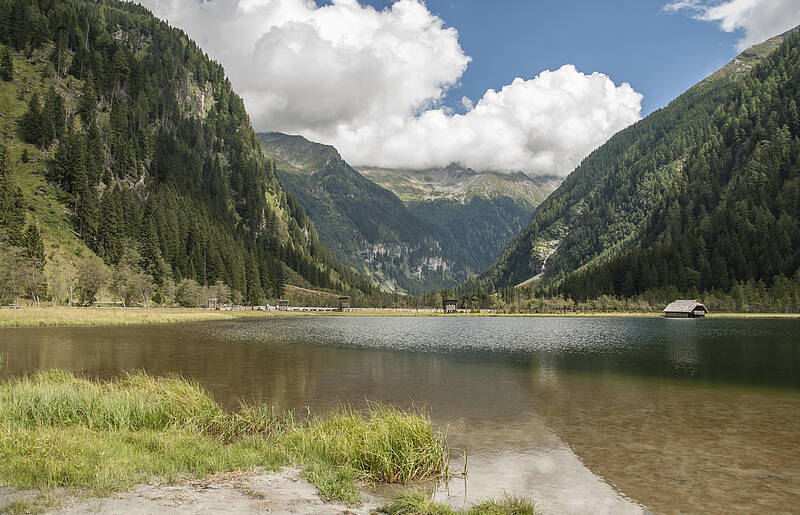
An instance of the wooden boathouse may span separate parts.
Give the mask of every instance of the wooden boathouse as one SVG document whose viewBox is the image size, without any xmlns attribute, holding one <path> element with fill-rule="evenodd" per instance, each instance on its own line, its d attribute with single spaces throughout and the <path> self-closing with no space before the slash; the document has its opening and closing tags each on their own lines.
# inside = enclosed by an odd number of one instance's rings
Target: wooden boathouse
<svg viewBox="0 0 800 515">
<path fill-rule="evenodd" d="M 676 300 L 668 305 L 663 311 L 664 316 L 670 318 L 696 318 L 703 317 L 708 311 L 703 304 L 695 300 Z"/>
</svg>

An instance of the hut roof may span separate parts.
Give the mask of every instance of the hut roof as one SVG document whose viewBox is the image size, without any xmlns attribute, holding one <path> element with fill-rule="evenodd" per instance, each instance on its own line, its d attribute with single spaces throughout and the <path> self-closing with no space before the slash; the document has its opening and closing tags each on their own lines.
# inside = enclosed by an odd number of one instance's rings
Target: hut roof
<svg viewBox="0 0 800 515">
<path fill-rule="evenodd" d="M 689 313 L 699 308 L 703 310 L 704 312 L 708 312 L 704 305 L 698 301 L 694 300 L 676 300 L 668 305 L 663 311 L 666 312 L 672 312 Z"/>
</svg>

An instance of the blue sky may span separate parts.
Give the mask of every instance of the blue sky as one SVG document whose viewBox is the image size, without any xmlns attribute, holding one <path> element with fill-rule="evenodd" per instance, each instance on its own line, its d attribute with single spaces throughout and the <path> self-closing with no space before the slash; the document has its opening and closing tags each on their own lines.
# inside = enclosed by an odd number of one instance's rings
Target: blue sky
<svg viewBox="0 0 800 515">
<path fill-rule="evenodd" d="M 663 9 L 667 2 L 659 0 L 624 0 L 602 1 L 568 0 L 427 0 L 429 10 L 459 31 L 459 40 L 466 53 L 473 58 L 461 79 L 461 87 L 451 90 L 446 103 L 458 109 L 462 95 L 478 100 L 488 88 L 499 89 L 516 77 L 531 78 L 546 69 L 554 70 L 565 64 L 573 64 L 583 73 L 604 72 L 616 83 L 629 82 L 635 90 L 643 93 L 642 115 L 664 106 L 694 84 L 725 64 L 739 53 L 736 46 L 741 31 L 730 33 L 721 31 L 716 25 Z M 382 10 L 393 2 L 386 0 L 369 0 L 369 5 Z"/>
</svg>

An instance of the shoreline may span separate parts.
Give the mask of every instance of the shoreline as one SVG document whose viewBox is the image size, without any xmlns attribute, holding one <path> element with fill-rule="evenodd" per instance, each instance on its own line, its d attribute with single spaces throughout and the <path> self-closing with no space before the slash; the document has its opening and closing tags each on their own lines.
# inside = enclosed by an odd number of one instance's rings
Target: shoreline
<svg viewBox="0 0 800 515">
<path fill-rule="evenodd" d="M 275 311 L 219 311 L 200 308 L 144 308 L 132 307 L 128 308 L 112 307 L 27 307 L 18 309 L 0 308 L 0 328 L 47 327 L 79 327 L 145 325 L 222 320 L 238 320 L 259 318 L 332 316 L 345 317 L 514 317 L 601 318 L 663 318 L 660 312 L 580 312 L 558 313 L 468 313 L 446 314 L 439 312 L 428 312 L 399 309 L 379 309 L 351 312 Z M 800 319 L 800 314 L 792 313 L 711 313 L 705 318 L 747 318 Z"/>
<path fill-rule="evenodd" d="M 489 499 L 462 511 L 431 502 L 419 485 L 458 477 L 450 472 L 450 453 L 445 434 L 434 428 L 426 413 L 415 408 L 405 411 L 375 402 L 363 410 L 343 406 L 320 416 L 308 412 L 304 418 L 293 411 L 280 412 L 268 404 L 242 404 L 238 410 L 226 411 L 200 384 L 174 376 L 160 378 L 137 372 L 108 381 L 90 380 L 53 368 L 27 377 L 0 381 L 0 509 L 0 513 L 172 513 L 263 512 L 323 514 L 332 513 L 405 515 L 408 500 L 429 508 L 414 512 L 444 515 L 535 515 L 534 502 L 527 497 L 508 496 L 498 500 Z M 378 487 L 390 487 L 381 494 Z"/>
<path fill-rule="evenodd" d="M 177 482 L 157 482 L 140 484 L 121 492 L 114 492 L 107 496 L 99 496 L 91 491 L 83 492 L 62 488 L 52 491 L 0 489 L 0 513 L 35 513 L 44 512 L 58 514 L 87 513 L 112 513 L 143 512 L 154 514 L 225 512 L 236 513 L 276 512 L 281 513 L 307 513 L 313 515 L 329 513 L 351 513 L 355 515 L 368 515 L 376 511 L 384 500 L 360 489 L 362 498 L 359 503 L 346 503 L 324 500 L 314 485 L 303 478 L 301 469 L 296 467 L 285 467 L 278 471 L 263 470 L 259 469 L 216 473 L 209 477 L 201 478 L 187 477 Z"/>
</svg>

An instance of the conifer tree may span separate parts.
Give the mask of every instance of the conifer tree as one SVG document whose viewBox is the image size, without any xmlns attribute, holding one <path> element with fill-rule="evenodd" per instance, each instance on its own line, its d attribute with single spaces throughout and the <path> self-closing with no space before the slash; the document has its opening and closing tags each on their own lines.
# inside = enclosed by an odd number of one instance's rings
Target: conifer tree
<svg viewBox="0 0 800 515">
<path fill-rule="evenodd" d="M 42 272 L 45 262 L 45 256 L 43 242 L 37 226 L 38 225 L 32 223 L 27 226 L 24 232 L 22 239 L 22 245 L 25 250 L 25 255 L 28 260 Z"/>
<path fill-rule="evenodd" d="M 5 145 L 0 144 L 0 237 L 4 236 L 11 245 L 19 245 L 22 241 L 22 233 L 25 221 L 24 202 L 21 189 L 16 184 L 13 180 L 7 162 L 7 151 Z"/>
<path fill-rule="evenodd" d="M 64 135 L 66 124 L 66 111 L 64 98 L 56 91 L 54 87 L 51 87 L 47 94 L 42 112 L 42 136 L 43 142 L 46 146 L 56 138 L 60 138 Z"/>
<path fill-rule="evenodd" d="M 15 73 L 12 55 L 8 47 L 4 47 L 3 51 L 0 54 L 0 79 L 7 82 L 13 81 Z"/>
<path fill-rule="evenodd" d="M 42 145 L 42 133 L 41 128 L 42 120 L 40 103 L 38 95 L 36 93 L 32 94 L 28 104 L 28 110 L 20 120 L 20 124 L 23 136 L 27 142 L 37 145 Z"/>
<path fill-rule="evenodd" d="M 78 112 L 83 122 L 89 127 L 93 126 L 96 119 L 97 107 L 97 101 L 98 101 L 92 82 L 91 76 L 86 82 L 78 102 Z"/>
<path fill-rule="evenodd" d="M 100 213 L 100 224 L 98 234 L 98 251 L 102 255 L 106 262 L 114 264 L 118 261 L 121 255 L 122 244 L 124 236 L 124 223 L 122 211 L 120 190 L 116 185 L 112 191 L 106 191 L 101 200 Z"/>
</svg>

